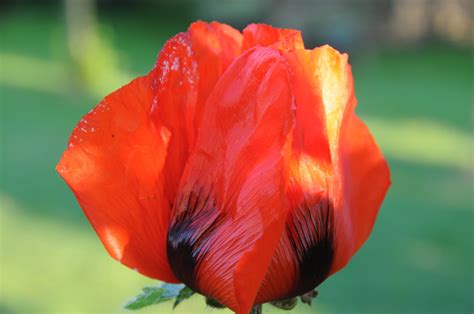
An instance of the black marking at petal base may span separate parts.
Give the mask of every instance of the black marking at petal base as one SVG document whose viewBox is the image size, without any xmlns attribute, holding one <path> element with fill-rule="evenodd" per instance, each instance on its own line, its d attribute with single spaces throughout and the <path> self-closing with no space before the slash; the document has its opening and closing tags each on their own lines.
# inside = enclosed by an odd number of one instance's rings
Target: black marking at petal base
<svg viewBox="0 0 474 314">
<path fill-rule="evenodd" d="M 206 303 L 209 307 L 213 308 L 220 309 L 222 309 L 226 307 L 217 301 L 211 298 L 206 297 Z"/>
<path fill-rule="evenodd" d="M 289 296 L 292 297 L 300 295 L 312 290 L 324 281 L 327 277 L 331 268 L 334 256 L 334 210 L 331 202 L 325 198 L 315 205 L 309 205 L 304 203 L 296 210 L 290 214 L 286 227 L 294 253 L 298 260 L 297 267 L 299 266 L 299 278 L 293 290 Z"/>
<path fill-rule="evenodd" d="M 177 205 L 176 211 L 177 215 L 172 220 L 168 231 L 167 248 L 168 261 L 175 276 L 193 290 L 199 292 L 196 282 L 196 273 L 203 256 L 206 252 L 202 252 L 206 240 L 216 229 L 222 222 L 224 217 L 216 207 L 216 205 L 211 199 L 211 193 L 209 192 L 204 195 L 200 192 L 190 191 L 187 197 L 183 197 Z"/>
</svg>

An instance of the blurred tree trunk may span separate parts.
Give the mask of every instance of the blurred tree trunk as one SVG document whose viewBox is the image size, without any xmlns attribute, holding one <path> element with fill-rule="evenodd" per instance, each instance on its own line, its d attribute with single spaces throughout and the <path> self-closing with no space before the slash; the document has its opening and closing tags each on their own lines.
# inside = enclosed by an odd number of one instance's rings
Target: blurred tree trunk
<svg viewBox="0 0 474 314">
<path fill-rule="evenodd" d="M 69 53 L 72 65 L 73 75 L 72 79 L 77 83 L 91 92 L 102 95 L 113 90 L 131 80 L 130 75 L 121 71 L 119 64 L 119 58 L 113 46 L 99 31 L 95 0 L 64 0 L 64 5 L 67 34 L 67 38 Z"/>
<path fill-rule="evenodd" d="M 96 13 L 95 0 L 64 0 L 65 10 L 65 14 L 67 29 L 67 39 L 70 56 L 74 63 L 79 64 L 81 63 L 81 57 L 86 54 L 86 50 L 91 39 L 97 38 L 96 17 Z"/>
</svg>

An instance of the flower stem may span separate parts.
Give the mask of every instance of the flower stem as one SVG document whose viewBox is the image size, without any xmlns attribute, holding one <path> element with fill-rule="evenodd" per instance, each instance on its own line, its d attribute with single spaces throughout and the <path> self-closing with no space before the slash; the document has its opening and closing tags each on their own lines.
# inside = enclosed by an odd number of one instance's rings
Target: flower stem
<svg viewBox="0 0 474 314">
<path fill-rule="evenodd" d="M 254 306 L 251 311 L 250 314 L 261 314 L 263 312 L 262 307 L 262 305 L 260 304 L 255 306 Z"/>
</svg>

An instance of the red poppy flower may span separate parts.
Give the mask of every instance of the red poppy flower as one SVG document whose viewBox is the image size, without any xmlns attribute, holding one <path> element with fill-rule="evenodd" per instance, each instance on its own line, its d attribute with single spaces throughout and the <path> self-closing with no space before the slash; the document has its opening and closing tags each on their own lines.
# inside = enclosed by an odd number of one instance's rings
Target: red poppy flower
<svg viewBox="0 0 474 314">
<path fill-rule="evenodd" d="M 299 31 L 273 28 L 267 25 L 249 25 L 242 33 L 224 24 L 197 22 L 167 42 L 160 53 L 155 66 L 148 75 L 136 79 L 108 96 L 82 119 L 73 131 L 68 147 L 56 169 L 72 189 L 85 213 L 112 257 L 147 276 L 169 282 L 183 282 L 194 290 L 220 302 L 238 313 L 247 313 L 254 304 L 293 297 L 308 292 L 345 265 L 369 236 L 378 211 L 390 183 L 388 166 L 366 126 L 356 115 L 352 76 L 347 56 L 327 46 L 306 50 Z"/>
</svg>

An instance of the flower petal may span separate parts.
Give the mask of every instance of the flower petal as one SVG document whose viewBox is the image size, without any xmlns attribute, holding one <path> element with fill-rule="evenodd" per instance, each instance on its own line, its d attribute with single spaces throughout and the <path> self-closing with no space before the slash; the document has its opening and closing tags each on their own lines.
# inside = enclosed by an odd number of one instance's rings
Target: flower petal
<svg viewBox="0 0 474 314">
<path fill-rule="evenodd" d="M 80 205 L 112 257 L 145 275 L 169 282 L 178 282 L 168 264 L 166 253 L 166 234 L 169 212 L 169 202 L 164 195 L 162 175 L 170 134 L 166 127 L 157 128 L 151 123 L 149 112 L 153 99 L 153 95 L 148 77 L 140 77 L 106 97 L 103 101 L 84 117 L 75 128 L 69 141 L 69 145 L 57 167 L 58 171 L 73 191 Z"/>
<path fill-rule="evenodd" d="M 196 108 L 196 115 L 194 124 L 196 128 L 200 125 L 205 103 L 210 93 L 220 77 L 235 58 L 241 54 L 242 36 L 240 32 L 228 25 L 216 22 L 208 23 L 199 21 L 191 24 L 188 30 L 192 45 L 193 54 L 196 61 L 199 78 L 199 93 Z"/>
<path fill-rule="evenodd" d="M 315 288 L 327 277 L 344 266 L 368 237 L 389 184 L 388 167 L 365 125 L 354 114 L 355 103 L 351 71 L 347 61 L 347 55 L 342 55 L 327 45 L 313 50 L 298 50 L 285 54 L 292 72 L 292 84 L 296 99 L 296 121 L 293 141 L 288 192 L 290 203 L 290 211 L 284 232 L 257 297 L 258 302 L 263 302 L 294 297 Z"/>
<path fill-rule="evenodd" d="M 242 50 L 244 51 L 258 45 L 266 47 L 267 46 L 272 46 L 283 52 L 287 52 L 296 49 L 304 49 L 304 43 L 300 31 L 291 29 L 275 28 L 269 25 L 263 24 L 250 24 L 243 30 L 243 39 Z"/>
<path fill-rule="evenodd" d="M 58 166 L 58 170 L 71 187 L 85 213 L 112 257 L 150 277 L 170 282 L 178 282 L 168 264 L 166 243 L 169 215 L 176 193 L 177 187 L 194 140 L 194 115 L 197 99 L 197 72 L 188 34 L 184 33 L 171 38 L 164 46 L 158 57 L 155 67 L 148 76 L 139 78 L 108 96 L 95 108 L 83 118 L 74 131 L 69 143 L 69 147 Z"/>
<path fill-rule="evenodd" d="M 330 273 L 335 273 L 345 265 L 367 239 L 374 223 L 378 211 L 390 183 L 388 166 L 368 130 L 355 114 L 356 99 L 355 101 L 352 73 L 347 54 L 342 54 L 327 45 L 313 50 L 314 57 L 317 62 L 314 68 L 315 78 L 319 85 L 326 114 L 327 133 L 330 147 L 333 172 L 333 179 L 329 187 L 329 192 L 334 205 L 335 254 Z"/>
<path fill-rule="evenodd" d="M 315 78 L 319 85 L 326 115 L 327 134 L 331 153 L 333 179 L 329 186 L 329 191 L 334 207 L 334 238 L 335 254 L 330 273 L 336 272 L 345 265 L 367 239 L 374 223 L 376 216 L 390 183 L 388 166 L 370 133 L 364 124 L 359 120 L 355 114 L 356 101 L 354 95 L 354 88 L 351 68 L 348 62 L 348 56 L 339 52 L 327 45 L 313 50 L 314 59 L 317 60 L 314 68 Z"/>
<path fill-rule="evenodd" d="M 328 274 L 332 263 L 333 251 L 333 236 L 332 232 L 333 214 L 332 204 L 329 200 L 328 188 L 332 175 L 332 168 L 330 152 L 326 130 L 326 121 L 325 110 L 319 84 L 314 78 L 314 71 L 318 61 L 314 55 L 314 51 L 304 50 L 296 50 L 285 55 L 291 70 L 291 82 L 296 101 L 295 125 L 291 155 L 288 194 L 290 202 L 290 211 L 285 230 L 258 294 L 257 299 L 261 302 L 291 298 L 302 294 L 312 289 L 324 280 Z"/>
<path fill-rule="evenodd" d="M 225 72 L 209 97 L 203 117 L 201 132 L 198 137 L 196 146 L 188 162 L 173 212 L 168 241 L 168 255 L 175 274 L 188 285 L 239 313 L 247 314 L 254 303 L 256 294 L 281 235 L 288 214 L 285 198 L 287 172 L 284 162 L 289 156 L 288 134 L 293 126 L 291 110 L 292 98 L 286 62 L 275 49 L 258 47 L 240 56 Z"/>
<path fill-rule="evenodd" d="M 391 183 L 388 165 L 376 143 L 365 124 L 351 111 L 343 122 L 339 146 L 339 166 L 341 178 L 342 194 L 340 203 L 341 208 L 336 215 L 336 226 L 342 231 L 338 233 L 336 240 L 338 248 L 331 273 L 336 272 L 346 265 L 351 258 L 368 238 L 373 226 L 379 209 Z"/>
<path fill-rule="evenodd" d="M 209 23 L 197 22 L 190 25 L 188 32 L 179 34 L 168 41 L 160 53 L 155 67 L 150 74 L 153 79 L 153 88 L 155 95 L 152 110 L 153 121 L 158 125 L 164 125 L 171 131 L 171 135 L 165 167 L 168 170 L 164 173 L 166 194 L 170 202 L 174 201 L 175 193 L 180 180 L 182 171 L 195 141 L 196 131 L 204 109 L 206 99 L 221 75 L 240 52 L 241 36 L 240 32 L 227 25 L 215 22 Z"/>
<path fill-rule="evenodd" d="M 174 202 L 175 196 L 183 170 L 190 152 L 194 144 L 195 136 L 194 122 L 198 95 L 198 84 L 199 78 L 195 58 L 191 48 L 191 40 L 188 33 L 180 33 L 169 40 L 162 49 L 157 59 L 155 67 L 149 74 L 151 80 L 154 97 L 151 109 L 151 119 L 157 128 L 166 127 L 170 132 L 169 142 L 163 174 L 165 192 L 170 205 Z"/>
</svg>

